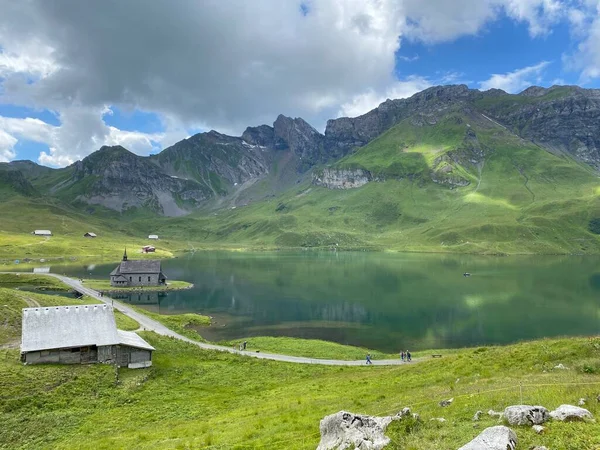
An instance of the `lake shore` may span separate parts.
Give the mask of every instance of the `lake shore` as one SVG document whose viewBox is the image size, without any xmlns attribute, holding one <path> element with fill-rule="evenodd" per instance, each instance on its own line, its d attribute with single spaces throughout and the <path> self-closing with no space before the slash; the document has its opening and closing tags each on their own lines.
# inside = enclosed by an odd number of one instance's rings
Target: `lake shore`
<svg viewBox="0 0 600 450">
<path fill-rule="evenodd" d="M 183 281 L 171 280 L 166 283 L 166 285 L 154 286 L 117 287 L 111 286 L 109 280 L 87 279 L 83 278 L 82 282 L 85 286 L 106 294 L 115 293 L 133 293 L 137 294 L 145 292 L 161 292 L 185 290 L 192 289 L 195 284 Z"/>
</svg>

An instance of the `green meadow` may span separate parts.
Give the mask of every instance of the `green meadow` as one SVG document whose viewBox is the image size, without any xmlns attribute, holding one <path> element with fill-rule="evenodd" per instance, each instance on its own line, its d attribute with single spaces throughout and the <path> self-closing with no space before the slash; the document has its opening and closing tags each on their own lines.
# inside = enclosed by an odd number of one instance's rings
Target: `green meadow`
<svg viewBox="0 0 600 450">
<path fill-rule="evenodd" d="M 341 410 L 374 415 L 394 414 L 408 405 L 421 419 L 396 422 L 389 427 L 390 449 L 458 448 L 485 428 L 502 422 L 485 414 L 477 424 L 471 420 L 476 411 L 501 410 L 512 404 L 540 404 L 550 409 L 565 403 L 576 404 L 580 398 L 587 398 L 586 406 L 596 417 L 600 412 L 600 341 L 598 337 L 538 340 L 505 346 L 417 352 L 413 363 L 397 367 L 335 367 L 282 363 L 200 349 L 190 344 L 144 331 L 140 334 L 156 348 L 152 368 L 140 370 L 117 369 L 106 365 L 64 366 L 57 365 L 23 366 L 19 361 L 19 351 L 5 344 L 19 342 L 21 307 L 84 303 L 89 302 L 44 294 L 39 291 L 23 291 L 24 287 L 56 290 L 58 282 L 37 276 L 0 275 L 0 421 L 0 448 L 13 449 L 111 449 L 115 448 L 302 449 L 315 448 L 319 441 L 319 419 Z M 515 427 L 521 449 L 537 445 L 570 450 L 593 449 L 600 447 L 600 423 L 549 423 L 545 434 L 537 436 L 529 427 Z M 367 350 L 319 341 L 283 338 L 249 338 L 249 351 L 256 347 L 316 357 L 362 358 Z M 208 323 L 208 318 L 188 314 L 164 318 L 166 324 L 175 329 Z M 117 315 L 118 326 L 123 329 L 138 329 L 136 321 Z M 442 409 L 437 402 L 454 397 L 453 405 Z M 374 357 L 394 356 L 374 353 Z M 433 359 L 431 353 L 444 355 Z M 561 363 L 566 369 L 554 368 Z"/>
</svg>

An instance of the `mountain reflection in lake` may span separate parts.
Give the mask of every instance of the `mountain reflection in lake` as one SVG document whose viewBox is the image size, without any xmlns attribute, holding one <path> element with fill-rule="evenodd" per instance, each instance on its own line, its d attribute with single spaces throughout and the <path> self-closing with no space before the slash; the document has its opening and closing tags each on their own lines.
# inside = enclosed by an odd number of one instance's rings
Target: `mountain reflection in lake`
<svg viewBox="0 0 600 450">
<path fill-rule="evenodd" d="M 163 314 L 194 312 L 214 316 L 216 323 L 200 332 L 205 338 L 216 341 L 255 336 L 287 336 L 322 339 L 387 351 L 396 351 L 402 348 L 416 349 L 473 346 L 483 344 L 498 344 L 549 336 L 597 334 L 600 330 L 600 258 L 568 256 L 504 257 L 483 257 L 464 255 L 307 252 L 254 253 L 202 252 L 163 262 L 163 269 L 169 278 L 194 282 L 194 289 L 178 292 L 121 294 L 114 297 Z M 89 276 L 90 267 L 56 266 L 53 271 L 75 276 Z M 97 264 L 91 271 L 93 277 L 106 277 L 114 265 Z M 471 277 L 462 277 L 465 272 L 471 273 Z"/>
</svg>

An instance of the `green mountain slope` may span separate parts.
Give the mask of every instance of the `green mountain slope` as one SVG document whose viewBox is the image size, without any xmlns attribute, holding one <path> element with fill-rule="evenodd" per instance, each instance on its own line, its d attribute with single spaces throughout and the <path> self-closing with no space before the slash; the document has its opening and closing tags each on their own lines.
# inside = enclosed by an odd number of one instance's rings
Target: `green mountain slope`
<svg viewBox="0 0 600 450">
<path fill-rule="evenodd" d="M 228 243 L 235 246 L 274 247 L 358 247 L 412 251 L 439 251 L 493 253 L 599 253 L 600 237 L 590 231 L 589 224 L 600 215 L 600 179 L 591 169 L 566 156 L 557 156 L 523 139 L 476 111 L 456 109 L 437 117 L 410 116 L 369 144 L 324 170 L 346 174 L 354 170 L 367 174 L 371 181 L 355 189 L 330 189 L 304 182 L 276 198 L 233 210 L 223 210 L 211 217 L 192 217 L 162 225 L 166 232 L 184 233 L 208 244 Z"/>
</svg>

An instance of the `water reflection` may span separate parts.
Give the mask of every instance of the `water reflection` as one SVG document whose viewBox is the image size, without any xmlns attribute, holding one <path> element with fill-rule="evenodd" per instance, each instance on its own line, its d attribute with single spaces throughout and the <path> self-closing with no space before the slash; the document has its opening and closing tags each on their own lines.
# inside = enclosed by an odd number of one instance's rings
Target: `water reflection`
<svg viewBox="0 0 600 450">
<path fill-rule="evenodd" d="M 170 279 L 181 279 L 195 283 L 193 290 L 167 293 L 138 293 L 116 297 L 162 313 L 197 312 L 214 316 L 217 323 L 202 333 L 210 340 L 222 340 L 258 335 L 294 336 L 323 339 L 391 351 L 401 348 L 451 347 L 510 342 L 544 336 L 597 334 L 599 330 L 600 258 L 578 257 L 478 257 L 459 255 L 423 255 L 356 253 L 315 253 L 311 252 L 247 254 L 206 252 L 163 262 L 163 267 Z M 77 276 L 85 276 L 91 269 L 94 276 L 105 277 L 114 266 L 97 264 L 94 268 L 61 267 L 55 270 Z M 470 272 L 472 277 L 462 277 L 463 272 Z"/>
</svg>

